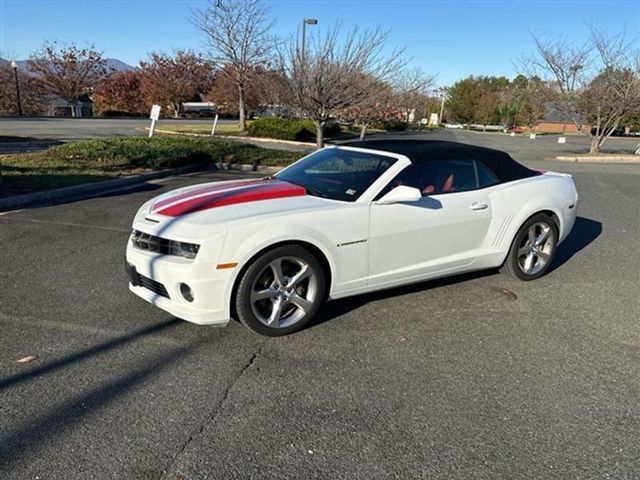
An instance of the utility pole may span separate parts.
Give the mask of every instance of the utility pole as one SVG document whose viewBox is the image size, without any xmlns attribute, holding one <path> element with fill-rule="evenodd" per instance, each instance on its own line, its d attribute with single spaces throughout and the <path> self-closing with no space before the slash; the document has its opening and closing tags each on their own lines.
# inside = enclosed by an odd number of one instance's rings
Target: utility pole
<svg viewBox="0 0 640 480">
<path fill-rule="evenodd" d="M 441 126 L 442 124 L 442 120 L 444 109 L 445 100 L 447 89 L 446 87 L 443 87 L 439 89 L 439 91 L 441 95 L 441 104 L 439 117 L 438 121 L 438 125 Z"/>
<path fill-rule="evenodd" d="M 22 117 L 22 110 L 21 105 L 20 92 L 18 76 L 17 70 L 18 70 L 17 64 L 15 60 L 12 60 L 11 65 L 14 71 L 15 83 L 16 87 L 17 103 L 17 107 L 18 115 Z"/>
</svg>

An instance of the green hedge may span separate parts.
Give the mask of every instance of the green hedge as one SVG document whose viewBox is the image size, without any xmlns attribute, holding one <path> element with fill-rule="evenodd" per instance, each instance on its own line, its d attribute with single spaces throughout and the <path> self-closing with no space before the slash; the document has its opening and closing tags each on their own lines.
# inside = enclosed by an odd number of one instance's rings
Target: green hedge
<svg viewBox="0 0 640 480">
<path fill-rule="evenodd" d="M 247 130 L 249 136 L 271 138 L 284 140 L 303 141 L 314 141 L 316 136 L 316 130 L 314 122 L 309 119 L 298 119 L 292 120 L 279 117 L 265 117 L 256 120 L 250 124 Z M 330 123 L 325 126 L 325 137 L 330 137 L 340 132 L 340 126 L 336 123 Z"/>
<path fill-rule="evenodd" d="M 372 128 L 389 131 L 401 131 L 407 129 L 407 124 L 401 120 L 394 119 L 392 120 L 387 120 L 379 121 L 371 123 L 370 127 Z"/>
<path fill-rule="evenodd" d="M 286 165 L 301 157 L 300 153 L 261 148 L 253 145 L 238 142 L 187 137 L 123 137 L 119 138 L 86 140 L 51 147 L 44 153 L 47 157 L 64 160 L 89 168 L 110 169 L 137 168 L 170 168 L 192 164 L 217 162 L 271 165 Z"/>
</svg>

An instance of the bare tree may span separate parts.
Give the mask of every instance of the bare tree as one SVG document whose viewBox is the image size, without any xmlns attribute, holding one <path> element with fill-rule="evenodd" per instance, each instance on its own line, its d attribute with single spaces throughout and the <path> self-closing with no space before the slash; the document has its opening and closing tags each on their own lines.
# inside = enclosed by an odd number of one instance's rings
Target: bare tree
<svg viewBox="0 0 640 480">
<path fill-rule="evenodd" d="M 323 36 L 313 36 L 305 53 L 298 49 L 298 41 L 292 40 L 286 55 L 286 66 L 293 96 L 293 105 L 301 113 L 314 121 L 316 128 L 316 141 L 318 148 L 324 145 L 324 129 L 328 120 L 339 112 L 365 101 L 370 93 L 371 83 L 365 79 L 374 79 L 378 82 L 387 82 L 394 73 L 405 65 L 399 49 L 386 56 L 382 51 L 389 34 L 379 29 L 364 31 L 352 30 L 345 35 L 344 41 L 339 44 L 340 34 L 340 26 L 334 26 Z"/>
<path fill-rule="evenodd" d="M 269 35 L 273 22 L 267 22 L 266 11 L 259 0 L 211 0 L 206 8 L 194 11 L 192 22 L 205 34 L 212 58 L 221 68 L 221 72 L 228 72 L 236 86 L 238 99 L 239 125 L 242 131 L 246 129 L 246 93 L 250 76 L 254 68 L 267 60 L 270 54 L 271 39 Z"/>
<path fill-rule="evenodd" d="M 170 104 L 175 117 L 179 117 L 182 111 L 182 103 L 198 98 L 199 94 L 208 92 L 212 83 L 214 72 L 213 67 L 210 61 L 191 51 L 177 50 L 174 55 L 152 52 L 149 56 L 149 60 L 140 62 L 140 68 L 142 76 L 142 90 L 151 102 L 164 102 Z"/>
<path fill-rule="evenodd" d="M 409 119 L 412 111 L 421 111 L 420 117 L 424 115 L 429 98 L 429 90 L 433 87 L 436 76 L 424 73 L 420 68 L 405 70 L 400 70 L 393 81 L 394 87 L 395 104 L 402 107 L 405 112 L 405 121 L 409 124 Z"/>
<path fill-rule="evenodd" d="M 597 154 L 606 141 L 628 113 L 640 107 L 640 56 L 625 40 L 624 33 L 609 37 L 592 27 L 591 38 L 583 45 L 577 46 L 564 40 L 548 40 L 534 35 L 537 50 L 535 55 L 520 62 L 524 71 L 530 76 L 538 76 L 549 80 L 548 88 L 543 90 L 554 107 L 572 121 L 579 131 L 589 136 L 591 140 L 589 153 Z"/>
<path fill-rule="evenodd" d="M 79 48 L 75 44 L 59 47 L 57 43 L 54 41 L 45 43 L 41 50 L 31 56 L 28 63 L 29 70 L 47 91 L 61 97 L 70 104 L 72 116 L 76 116 L 75 105 L 81 96 L 91 93 L 96 86 L 107 77 L 110 71 L 102 57 L 101 53 L 92 46 L 85 48 Z"/>
<path fill-rule="evenodd" d="M 339 113 L 340 117 L 352 122 L 360 128 L 359 140 L 365 141 L 366 131 L 373 122 L 386 120 L 402 112 L 394 104 L 395 93 L 391 84 L 387 82 L 380 81 L 373 77 L 368 75 L 363 75 L 357 81 L 369 92 L 360 99 L 360 100 Z"/>
</svg>

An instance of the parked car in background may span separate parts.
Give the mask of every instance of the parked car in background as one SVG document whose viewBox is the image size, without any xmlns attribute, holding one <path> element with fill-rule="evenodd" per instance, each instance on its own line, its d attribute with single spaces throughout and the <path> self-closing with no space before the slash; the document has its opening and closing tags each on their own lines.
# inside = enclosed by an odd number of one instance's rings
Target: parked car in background
<svg viewBox="0 0 640 480">
<path fill-rule="evenodd" d="M 459 123 L 443 123 L 444 127 L 450 129 L 463 129 L 464 127 L 464 125 Z"/>
<path fill-rule="evenodd" d="M 347 143 L 318 150 L 271 177 L 255 180 L 220 182 L 191 186 L 160 195 L 144 204 L 134 218 L 132 235 L 127 243 L 126 262 L 131 292 L 180 318 L 199 324 L 226 325 L 233 316 L 255 332 L 271 336 L 285 335 L 303 327 L 315 316 L 324 301 L 456 274 L 499 267 L 521 280 L 534 280 L 548 271 L 559 243 L 567 237 L 575 221 L 578 197 L 571 175 L 530 170 L 501 151 L 450 142 L 391 140 Z"/>
<path fill-rule="evenodd" d="M 516 133 L 518 134 L 527 132 L 527 128 L 525 127 L 513 124 L 509 124 L 511 125 L 506 125 L 503 129 L 504 134 L 505 133 Z"/>
<path fill-rule="evenodd" d="M 625 135 L 624 128 L 620 128 L 612 129 L 614 128 L 610 128 L 608 129 L 607 129 L 605 134 L 608 135 L 615 137 L 623 136 Z M 592 127 L 590 131 L 591 135 L 596 135 L 597 131 L 597 127 Z"/>
</svg>

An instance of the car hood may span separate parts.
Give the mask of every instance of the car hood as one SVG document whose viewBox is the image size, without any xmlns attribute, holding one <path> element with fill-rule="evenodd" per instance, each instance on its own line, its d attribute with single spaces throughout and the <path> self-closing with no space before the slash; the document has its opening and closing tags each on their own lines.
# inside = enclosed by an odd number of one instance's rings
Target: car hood
<svg viewBox="0 0 640 480">
<path fill-rule="evenodd" d="M 181 240 L 204 238 L 226 229 L 230 223 L 236 222 L 253 221 L 258 217 L 274 215 L 279 216 L 309 209 L 328 208 L 338 208 L 345 203 L 307 195 L 305 188 L 286 182 L 271 178 L 256 180 L 218 182 L 202 184 L 171 191 L 157 197 L 146 203 L 139 211 L 134 222 L 134 228 L 153 235 L 168 236 Z"/>
</svg>

